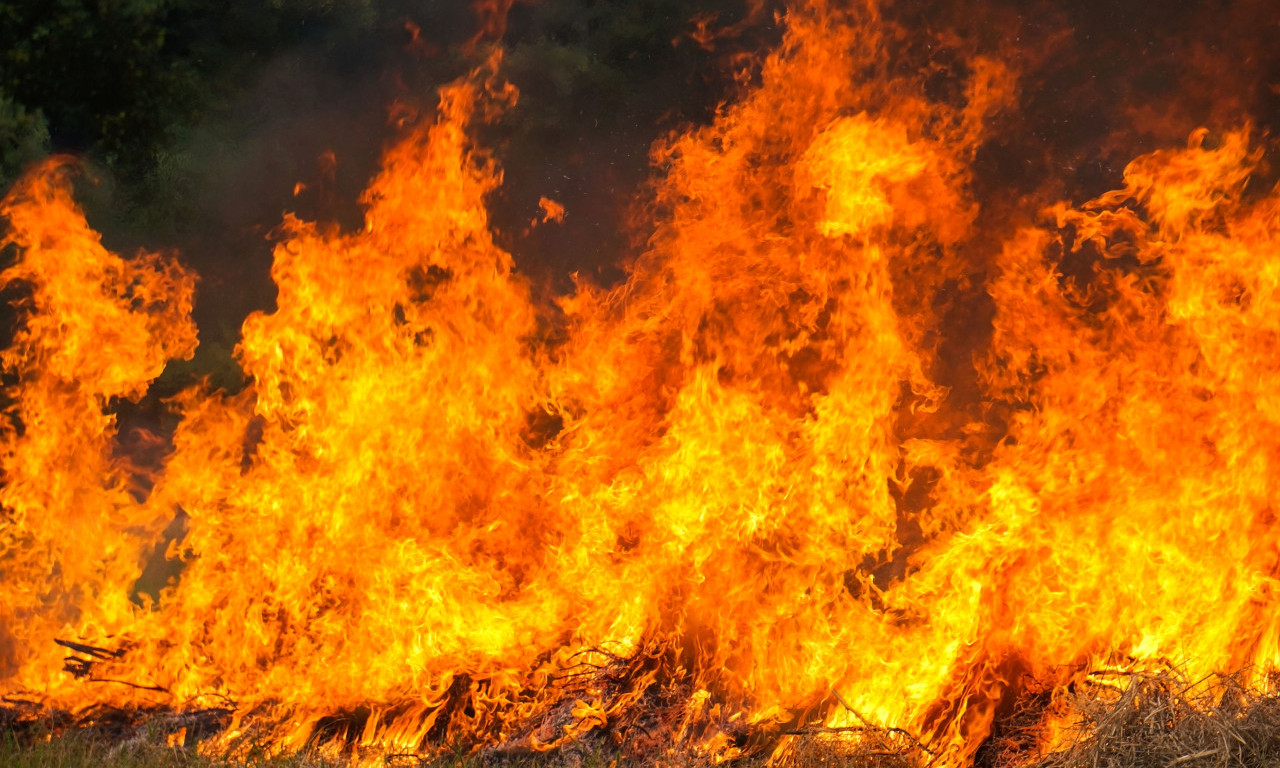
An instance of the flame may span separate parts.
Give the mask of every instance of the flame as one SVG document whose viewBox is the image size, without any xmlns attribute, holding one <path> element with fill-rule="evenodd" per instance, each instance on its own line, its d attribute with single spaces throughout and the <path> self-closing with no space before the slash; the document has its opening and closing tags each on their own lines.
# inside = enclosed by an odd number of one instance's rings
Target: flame
<svg viewBox="0 0 1280 768">
<path fill-rule="evenodd" d="M 531 227 L 550 222 L 562 223 L 566 215 L 566 210 L 563 205 L 550 198 L 544 196 L 539 199 L 539 207 L 542 212 L 541 218 L 535 217 L 530 224 Z"/>
<path fill-rule="evenodd" d="M 913 732 L 944 765 L 965 765 L 1026 692 L 1061 690 L 1093 670 L 1173 663 L 1195 675 L 1251 668 L 1259 685 L 1279 661 L 1280 546 L 1274 512 L 1280 288 L 1280 192 L 1252 189 L 1266 146 L 1248 125 L 1136 157 L 1119 189 L 1079 205 L 1058 201 L 1010 225 L 990 225 L 971 170 L 996 116 L 1018 105 L 1019 71 L 1008 61 L 970 49 L 959 102 L 927 98 L 924 78 L 889 66 L 896 26 L 876 6 L 815 3 L 788 12 L 783 44 L 763 62 L 758 84 L 706 125 L 658 143 L 652 237 L 620 288 L 580 285 L 552 310 L 540 306 L 491 234 L 485 200 L 502 182 L 496 161 L 470 138 L 469 127 L 516 97 L 492 63 L 442 91 L 438 113 L 392 146 L 364 197 L 365 227 L 346 233 L 286 216 L 273 262 L 278 308 L 248 317 L 236 356 L 250 384 L 237 395 L 193 387 L 166 402 L 176 423 L 158 467 L 133 460 L 116 429 L 120 401 L 141 399 L 169 361 L 193 354 L 192 276 L 170 257 L 108 253 L 72 201 L 65 161 L 37 167 L 0 205 L 18 260 L 0 279 L 20 296 L 24 320 L 7 352 L 0 563 L 0 689 L 59 707 L 235 704 L 229 740 L 254 718 L 275 724 L 274 743 L 293 749 L 322 734 L 396 751 L 499 744 L 548 750 L 602 733 L 642 751 L 654 722 L 673 746 L 721 759 L 784 741 L 783 731 L 806 724 L 877 725 Z M 133 594 L 143 563 L 158 545 L 184 569 L 154 603 Z M 969 339 L 955 309 L 963 301 L 989 306 L 990 326 Z M 1053 707 L 1041 725 L 1048 745 L 1071 728 Z M 561 219 L 564 208 L 544 196 L 542 221 Z"/>
<path fill-rule="evenodd" d="M 50 642 L 56 636 L 110 637 L 130 627 L 138 611 L 129 596 L 146 551 L 170 518 L 138 503 L 150 481 L 144 470 L 117 453 L 116 417 L 109 412 L 109 403 L 140 398 L 170 359 L 191 357 L 196 344 L 195 325 L 190 321 L 195 278 L 174 262 L 145 252 L 129 261 L 107 251 L 72 200 L 68 163 L 48 160 L 12 188 L 0 208 L 10 227 L 1 244 L 18 249 L 22 257 L 0 274 L 0 283 L 18 296 L 25 318 L 1 359 L 7 382 L 2 461 L 4 484 L 0 497 L 4 511 L 0 549 L 6 585 L 0 598 L 0 677 L 7 688 L 52 692 L 67 685 L 60 650 Z"/>
</svg>

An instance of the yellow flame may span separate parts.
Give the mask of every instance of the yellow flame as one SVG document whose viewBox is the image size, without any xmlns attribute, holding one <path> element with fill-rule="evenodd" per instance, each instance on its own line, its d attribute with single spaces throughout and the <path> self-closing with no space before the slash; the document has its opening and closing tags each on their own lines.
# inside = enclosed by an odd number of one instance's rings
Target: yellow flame
<svg viewBox="0 0 1280 768">
<path fill-rule="evenodd" d="M 64 162 L 35 169 L 0 204 L 18 260 L 0 279 L 22 295 L 23 323 L 3 357 L 8 402 L 0 461 L 0 692 L 35 694 L 52 706 L 235 703 L 230 742 L 251 716 L 277 724 L 276 747 L 298 747 L 320 731 L 399 751 L 500 743 L 547 750 L 601 732 L 641 745 L 652 722 L 677 746 L 723 760 L 774 742 L 788 725 L 882 725 L 917 733 L 944 765 L 964 765 L 1023 692 L 1065 686 L 1096 665 L 1174 663 L 1194 673 L 1276 666 L 1278 547 L 1275 516 L 1280 320 L 1280 193 L 1244 194 L 1261 155 L 1247 128 L 1137 157 L 1119 189 L 1080 206 L 1059 202 L 991 243 L 969 175 L 989 117 L 1017 100 L 1015 69 L 974 56 L 962 106 L 925 99 L 920 77 L 888 74 L 878 8 L 814 2 L 788 13 L 785 41 L 764 63 L 760 84 L 704 126 L 661 142 L 653 236 L 622 287 L 608 292 L 582 285 L 557 306 L 568 335 L 554 342 L 510 256 L 493 243 L 484 200 L 501 182 L 495 162 L 468 137 L 476 113 L 513 100 L 489 67 L 443 90 L 438 115 L 396 143 L 365 195 L 365 227 L 345 234 L 287 217 L 275 253 L 276 311 L 249 316 L 236 354 L 250 385 L 236 396 L 193 387 L 168 403 L 180 418 L 163 468 L 134 466 L 116 433 L 115 401 L 142 397 L 169 361 L 193 353 L 192 276 L 170 259 L 145 253 L 127 260 L 106 251 L 73 203 Z M 154 607 L 129 600 L 143 562 L 176 515 L 188 530 L 167 552 L 186 566 Z M 957 291 L 991 304 L 991 324 L 964 360 L 947 309 Z M 1049 742 L 1068 730 L 1051 708 L 1041 728 Z M 136 683 L 87 685 L 75 675 Z M 544 197 L 544 222 L 564 212 Z"/>
</svg>

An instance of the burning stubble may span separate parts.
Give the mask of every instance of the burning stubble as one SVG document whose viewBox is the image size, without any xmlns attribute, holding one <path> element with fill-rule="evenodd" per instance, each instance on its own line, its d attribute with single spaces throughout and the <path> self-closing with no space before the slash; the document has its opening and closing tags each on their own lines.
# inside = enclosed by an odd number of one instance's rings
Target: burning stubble
<svg viewBox="0 0 1280 768">
<path fill-rule="evenodd" d="M 0 623 L 2 690 L 55 707 L 229 707 L 228 743 L 253 726 L 284 750 L 322 735 L 358 749 L 425 752 L 451 747 L 544 751 L 588 741 L 635 753 L 662 747 L 719 760 L 779 748 L 801 728 L 890 728 L 946 765 L 965 766 L 1026 695 L 1069 689 L 1100 668 L 1139 672 L 1172 662 L 1194 677 L 1238 669 L 1255 689 L 1276 665 L 1275 392 L 1280 204 L 1265 162 L 1272 143 L 1248 110 L 1267 100 L 1243 89 L 1217 110 L 1130 105 L 1103 158 L 1138 144 L 1113 186 L 1068 199 L 1091 182 L 1051 176 L 1087 139 L 1075 136 L 1040 147 L 1013 132 L 1043 125 L 1044 97 L 1031 87 L 1080 23 L 1038 31 L 999 6 L 992 17 L 1044 43 L 1036 55 L 954 19 L 930 30 L 903 7 L 815 2 L 786 11 L 783 38 L 711 121 L 655 143 L 646 241 L 617 287 L 580 282 L 548 307 L 495 240 L 487 201 L 502 184 L 498 160 L 474 138 L 482 123 L 518 101 L 497 57 L 441 91 L 437 113 L 404 130 L 362 197 L 363 226 L 341 229 L 286 217 L 272 263 L 277 307 L 247 317 L 235 355 L 248 384 L 234 395 L 196 384 L 167 401 L 177 421 L 170 454 L 144 473 L 120 447 L 113 402 L 142 398 L 168 362 L 194 353 L 193 275 L 165 256 L 120 257 L 105 250 L 72 201 L 65 160 L 38 167 L 2 203 L 17 261 L 2 278 L 24 288 L 23 324 L 3 358 L 11 403 L 3 436 Z M 178 514 L 186 525 L 168 553 L 185 564 L 180 577 L 143 610 L 130 600 L 143 561 Z M 1038 749 L 1053 749 L 1062 723 L 1045 707 Z M 992 181 L 1010 160 L 1029 165 L 1002 192 Z M 1179 77 L 1196 105 L 1201 67 Z"/>
</svg>

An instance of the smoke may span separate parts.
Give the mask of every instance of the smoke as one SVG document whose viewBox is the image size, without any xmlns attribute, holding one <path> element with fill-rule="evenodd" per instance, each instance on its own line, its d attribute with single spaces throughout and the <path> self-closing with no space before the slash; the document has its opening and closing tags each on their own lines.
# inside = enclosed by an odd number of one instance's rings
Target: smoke
<svg viewBox="0 0 1280 768">
<path fill-rule="evenodd" d="M 92 222 L 112 249 L 128 254 L 140 248 L 174 251 L 201 276 L 195 313 L 202 342 L 194 364 L 178 364 L 161 388 L 173 392 L 191 375 L 212 375 L 218 386 L 236 388 L 238 372 L 230 357 L 243 319 L 252 311 L 273 309 L 275 288 L 270 278 L 272 235 L 285 213 L 351 230 L 363 225 L 359 198 L 390 141 L 422 115 L 431 120 L 438 88 L 470 70 L 496 45 L 504 51 L 502 74 L 521 91 L 520 103 L 483 131 L 478 143 L 495 154 L 505 173 L 505 185 L 489 200 L 495 234 L 544 296 L 566 292 L 573 272 L 605 285 L 622 279 L 621 266 L 645 235 L 627 228 L 650 174 L 649 148 L 663 133 L 710 120 L 718 104 L 732 97 L 738 73 L 726 63 L 774 43 L 779 30 L 759 3 L 746 7 L 720 0 L 648 0 L 607 6 L 576 0 L 536 3 L 423 3 L 384 0 L 371 4 L 340 3 L 323 10 L 301 3 L 254 10 L 236 5 L 215 22 L 177 21 L 176 43 L 212 71 L 219 67 L 238 74 L 209 76 L 220 84 L 195 123 L 172 126 L 170 140 L 152 150 L 153 165 L 141 179 L 114 178 L 106 165 L 96 164 L 80 191 Z M 694 44 L 687 35 L 708 14 L 735 33 L 735 43 L 710 52 Z M 566 207 L 565 221 L 530 228 L 544 196 Z M 221 39 L 233 34 L 263 38 L 234 43 Z"/>
</svg>

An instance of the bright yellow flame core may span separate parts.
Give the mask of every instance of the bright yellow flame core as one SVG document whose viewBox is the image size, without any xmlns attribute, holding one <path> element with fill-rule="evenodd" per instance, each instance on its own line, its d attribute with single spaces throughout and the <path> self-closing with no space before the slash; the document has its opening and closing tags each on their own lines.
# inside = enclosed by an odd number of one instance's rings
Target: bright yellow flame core
<svg viewBox="0 0 1280 768">
<path fill-rule="evenodd" d="M 585 287 L 561 302 L 568 338 L 554 345 L 510 257 L 492 242 L 484 201 L 501 176 L 465 133 L 477 103 L 511 98 L 478 76 L 444 90 L 438 119 L 394 146 L 366 195 L 366 228 L 339 235 L 290 217 L 274 257 L 279 309 L 247 319 L 237 356 L 251 383 L 236 397 L 191 389 L 170 404 L 181 417 L 169 458 L 153 478 L 120 454 L 111 401 L 142 396 L 168 360 L 193 353 L 192 276 L 167 258 L 108 254 L 72 202 L 63 165 L 49 163 L 18 184 L 0 206 L 20 258 L 0 279 L 27 288 L 25 323 L 2 358 L 9 381 L 0 496 L 0 691 L 38 695 L 52 706 L 236 703 L 239 715 L 271 707 L 294 724 L 279 739 L 296 745 L 323 716 L 369 706 L 360 741 L 395 746 L 518 738 L 543 749 L 617 721 L 666 680 L 688 682 L 686 714 L 721 727 L 687 736 L 725 757 L 731 723 L 860 722 L 829 695 L 834 686 L 862 718 L 914 731 L 963 764 L 1022 686 L 1061 686 L 1096 662 L 1169 660 L 1198 672 L 1277 663 L 1276 421 L 1280 419 L 1280 195 L 1241 196 L 1256 161 L 1246 129 L 1135 159 L 1121 189 L 1080 207 L 1053 206 L 1050 224 L 1013 231 L 999 250 L 978 242 L 968 168 L 986 117 L 1016 98 L 1013 72 L 978 58 L 963 109 L 921 99 L 911 81 L 859 79 L 881 56 L 874 9 L 840 12 L 820 4 L 789 16 L 786 42 L 765 64 L 761 85 L 710 126 L 672 139 L 654 151 L 664 169 L 655 234 L 625 286 L 607 295 Z M 943 293 L 971 289 L 967 252 L 990 251 L 991 339 L 974 360 L 979 403 L 967 408 L 942 383 Z M 187 517 L 183 575 L 152 610 L 128 600 L 143 562 L 178 509 Z M 95 660 L 91 676 L 157 686 L 160 691 L 72 679 L 55 636 L 127 649 L 122 658 Z M 631 658 L 627 683 L 564 684 L 564 671 Z M 1089 249 L 1102 255 L 1091 276 L 1064 276 L 1049 255 Z"/>
</svg>

